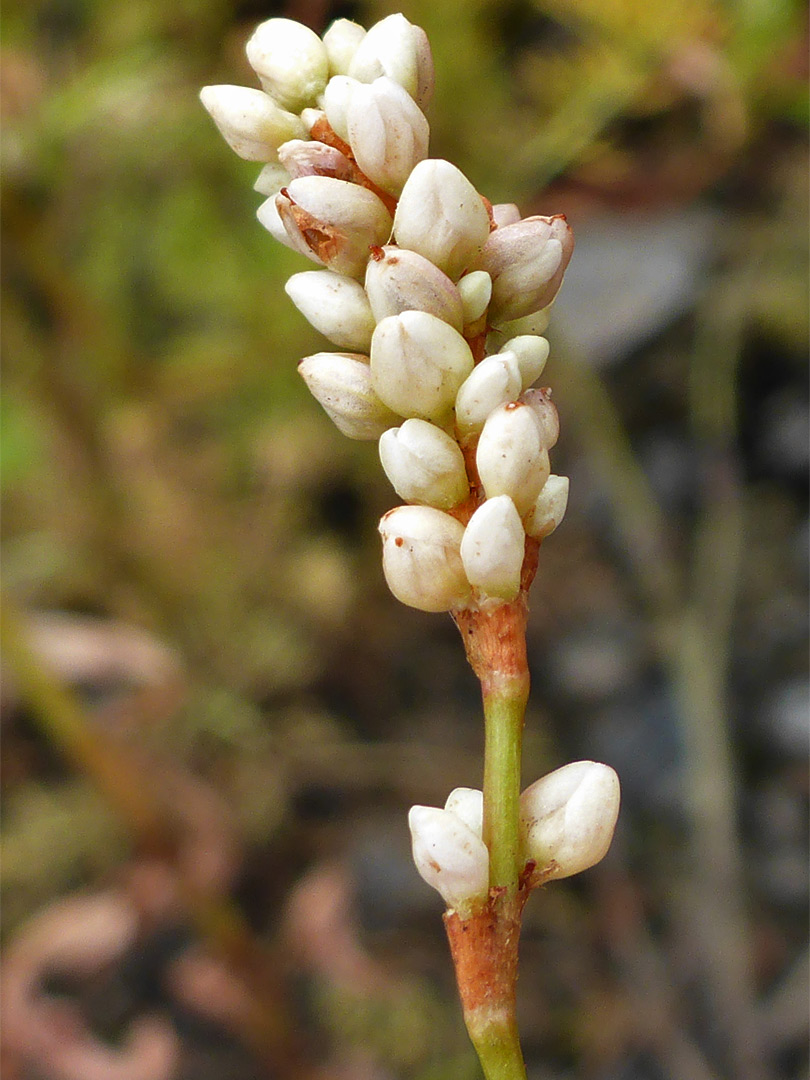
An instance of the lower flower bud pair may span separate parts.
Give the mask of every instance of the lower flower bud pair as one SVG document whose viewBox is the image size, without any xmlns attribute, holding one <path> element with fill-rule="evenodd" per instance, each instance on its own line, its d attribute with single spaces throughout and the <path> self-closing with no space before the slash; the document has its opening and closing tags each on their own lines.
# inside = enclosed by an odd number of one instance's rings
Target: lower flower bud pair
<svg viewBox="0 0 810 1080">
<path fill-rule="evenodd" d="M 528 879 L 530 886 L 570 876 L 594 866 L 604 857 L 611 843 L 619 811 L 620 791 L 618 776 L 610 766 L 590 761 L 579 761 L 556 770 L 529 786 L 520 796 L 520 826 L 522 857 L 530 874 Z M 450 794 L 444 808 L 413 806 L 408 814 L 414 860 L 421 877 L 440 893 L 448 907 L 465 915 L 486 899 L 489 887 L 489 852 L 483 840 L 483 795 L 475 789 L 457 788 Z"/>
</svg>

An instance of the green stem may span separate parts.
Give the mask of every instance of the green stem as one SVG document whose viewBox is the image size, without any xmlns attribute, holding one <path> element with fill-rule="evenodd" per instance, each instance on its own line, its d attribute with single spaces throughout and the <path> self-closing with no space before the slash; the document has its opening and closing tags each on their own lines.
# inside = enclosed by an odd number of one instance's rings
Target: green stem
<svg viewBox="0 0 810 1080">
<path fill-rule="evenodd" d="M 483 839 L 490 852 L 490 887 L 504 888 L 511 894 L 517 890 L 519 872 L 519 804 L 521 773 L 522 732 L 528 692 L 528 677 L 493 678 L 488 686 L 482 687 L 485 723 L 485 752 L 483 794 L 484 798 Z"/>
</svg>

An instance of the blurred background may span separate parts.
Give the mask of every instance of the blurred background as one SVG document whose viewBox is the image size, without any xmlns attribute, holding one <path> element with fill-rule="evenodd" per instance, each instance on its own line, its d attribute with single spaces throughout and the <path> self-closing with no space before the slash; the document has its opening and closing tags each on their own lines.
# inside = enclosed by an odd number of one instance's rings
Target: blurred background
<svg viewBox="0 0 810 1080">
<path fill-rule="evenodd" d="M 274 243 L 255 221 L 255 167 L 231 154 L 196 99 L 203 83 L 254 83 L 242 47 L 259 20 L 284 14 L 322 31 L 337 16 L 371 25 L 396 4 L 214 0 L 32 0 L 3 10 L 3 648 L 2 733 L 3 1075 L 6 1080 L 472 1080 L 480 1074 L 462 1024 L 436 895 L 415 875 L 405 817 L 411 803 L 440 804 L 454 785 L 480 786 L 482 744 L 479 693 L 451 619 L 402 608 L 384 588 L 376 521 L 395 501 L 372 446 L 340 437 L 297 378 L 296 361 L 323 347 L 281 288 L 304 261 Z M 578 245 L 550 325 L 549 381 L 563 421 L 552 468 L 572 478 L 566 522 L 544 545 L 533 591 L 529 642 L 533 687 L 525 738 L 525 782 L 577 757 L 608 761 L 622 776 L 624 806 L 612 852 L 600 867 L 534 895 L 526 913 L 518 994 L 530 1080 L 797 1080 L 807 1074 L 808 559 L 807 18 L 798 0 L 404 0 L 398 9 L 429 32 L 437 69 L 430 153 L 453 160 L 492 201 L 518 201 L 524 213 L 567 213 Z"/>
</svg>

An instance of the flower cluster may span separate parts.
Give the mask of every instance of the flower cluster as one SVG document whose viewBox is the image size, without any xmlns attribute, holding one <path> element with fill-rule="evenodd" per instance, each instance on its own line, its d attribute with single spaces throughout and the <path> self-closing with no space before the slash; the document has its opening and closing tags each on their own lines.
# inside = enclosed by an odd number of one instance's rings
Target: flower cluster
<svg viewBox="0 0 810 1080">
<path fill-rule="evenodd" d="M 601 861 L 610 844 L 619 812 L 620 790 L 618 777 L 610 766 L 590 761 L 579 761 L 558 769 L 530 785 L 520 797 L 521 858 L 524 867 L 523 880 L 528 887 L 577 874 Z M 409 815 L 414 860 L 422 878 L 439 891 L 449 909 L 463 911 L 486 898 L 489 887 L 489 852 L 483 841 L 483 794 L 477 789 L 457 788 L 449 795 L 444 808 L 413 806 Z"/>
<path fill-rule="evenodd" d="M 348 20 L 337 20 L 321 38 L 301 24 L 277 17 L 261 24 L 247 43 L 247 55 L 263 89 L 215 85 L 202 90 L 201 99 L 230 146 L 243 158 L 264 163 L 255 186 L 267 198 L 258 211 L 259 220 L 274 237 L 320 267 L 291 276 L 285 290 L 304 316 L 337 348 L 304 358 L 299 369 L 309 389 L 341 431 L 353 439 L 378 440 L 382 467 L 403 503 L 381 520 L 384 574 L 392 591 L 403 603 L 431 612 L 514 601 L 519 595 L 527 536 L 538 541 L 552 532 L 564 516 L 568 479 L 551 474 L 548 453 L 558 437 L 558 418 L 547 389 L 532 389 L 547 360 L 546 310 L 559 288 L 574 243 L 564 216 L 522 218 L 514 204 L 491 205 L 455 165 L 428 157 L 429 126 L 424 111 L 433 89 L 433 62 L 425 33 L 401 15 L 391 15 L 366 31 Z"/>
</svg>

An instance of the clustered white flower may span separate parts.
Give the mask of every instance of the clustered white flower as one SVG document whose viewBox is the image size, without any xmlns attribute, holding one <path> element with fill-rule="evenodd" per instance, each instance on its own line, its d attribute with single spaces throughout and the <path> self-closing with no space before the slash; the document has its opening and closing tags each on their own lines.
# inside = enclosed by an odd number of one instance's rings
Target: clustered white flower
<svg viewBox="0 0 810 1080">
<path fill-rule="evenodd" d="M 548 359 L 547 315 L 573 250 L 572 232 L 562 215 L 521 217 L 516 205 L 491 205 L 454 164 L 428 157 L 429 126 L 423 110 L 432 96 L 434 74 L 429 42 L 423 30 L 396 13 L 367 30 L 341 18 L 321 38 L 302 24 L 278 17 L 261 23 L 247 43 L 247 56 L 263 89 L 213 85 L 202 90 L 201 100 L 232 149 L 244 159 L 264 163 L 254 188 L 266 197 L 257 216 L 270 234 L 320 267 L 292 275 L 285 289 L 300 312 L 338 349 L 305 357 L 298 367 L 308 387 L 341 432 L 354 439 L 378 440 L 381 465 L 403 504 L 382 517 L 383 567 L 390 589 L 403 603 L 427 611 L 453 611 L 512 602 L 519 596 L 527 537 L 540 541 L 556 529 L 565 514 L 569 479 L 550 472 L 549 451 L 557 441 L 560 423 L 548 389 L 533 389 Z M 619 807 L 619 782 L 612 768 L 592 762 L 577 762 L 538 780 L 521 795 L 521 852 L 531 885 L 577 873 L 600 860 L 610 843 Z M 443 808 L 413 806 L 409 816 L 416 867 L 452 908 L 466 910 L 489 892 L 489 854 L 482 837 L 482 792 L 456 788 Z"/>
<path fill-rule="evenodd" d="M 304 316 L 340 351 L 322 351 L 300 361 L 299 373 L 341 432 L 354 439 L 377 440 L 384 471 L 403 503 L 382 518 L 383 568 L 390 589 L 403 603 L 430 612 L 512 602 L 519 596 L 526 538 L 544 539 L 560 524 L 567 504 L 568 478 L 551 474 L 548 453 L 558 436 L 558 418 L 547 389 L 533 389 L 550 351 L 542 332 L 573 248 L 572 233 L 563 216 L 522 218 L 514 204 L 491 205 L 454 164 L 428 157 L 429 124 L 423 112 L 433 91 L 433 61 L 425 32 L 397 13 L 365 30 L 349 20 L 336 20 L 321 38 L 300 23 L 277 17 L 261 23 L 247 43 L 247 56 L 263 87 L 208 86 L 201 93 L 202 102 L 237 155 L 264 164 L 254 187 L 266 197 L 257 217 L 274 237 L 321 267 L 292 275 L 285 290 Z"/>
</svg>

